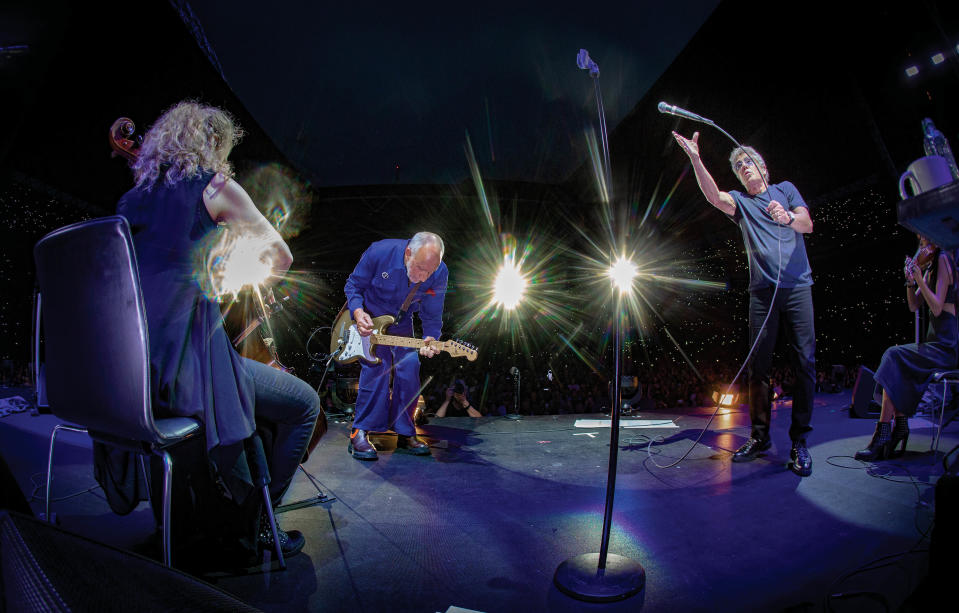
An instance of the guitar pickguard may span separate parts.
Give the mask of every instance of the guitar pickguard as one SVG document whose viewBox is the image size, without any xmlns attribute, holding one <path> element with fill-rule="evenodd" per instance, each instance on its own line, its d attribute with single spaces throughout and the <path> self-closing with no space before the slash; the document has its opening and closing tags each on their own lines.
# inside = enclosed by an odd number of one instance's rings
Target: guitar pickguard
<svg viewBox="0 0 959 613">
<path fill-rule="evenodd" d="M 359 334 L 355 323 L 349 326 L 345 331 L 345 338 L 341 346 L 342 350 L 337 359 L 341 362 L 352 362 L 361 357 L 372 364 L 378 364 L 381 360 L 373 355 L 369 336 L 364 337 Z"/>
<path fill-rule="evenodd" d="M 372 365 L 380 364 L 381 360 L 373 354 L 376 345 L 373 341 L 374 335 L 383 334 L 393 322 L 393 318 L 389 316 L 384 316 L 373 318 L 374 329 L 371 336 L 360 336 L 357 327 L 350 317 L 348 312 L 343 311 L 334 323 L 332 351 L 337 354 L 336 361 L 340 363 L 351 363 L 361 358 Z"/>
</svg>

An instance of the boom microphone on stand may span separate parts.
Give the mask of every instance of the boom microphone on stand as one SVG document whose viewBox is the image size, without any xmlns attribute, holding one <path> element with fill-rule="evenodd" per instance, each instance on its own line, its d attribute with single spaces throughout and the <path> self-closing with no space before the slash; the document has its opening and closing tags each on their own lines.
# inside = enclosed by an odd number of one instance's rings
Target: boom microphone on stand
<svg viewBox="0 0 959 613">
<path fill-rule="evenodd" d="M 670 105 L 661 101 L 657 107 L 660 113 L 669 114 L 686 118 L 695 121 L 711 125 L 715 125 L 713 121 L 674 105 Z"/>
</svg>

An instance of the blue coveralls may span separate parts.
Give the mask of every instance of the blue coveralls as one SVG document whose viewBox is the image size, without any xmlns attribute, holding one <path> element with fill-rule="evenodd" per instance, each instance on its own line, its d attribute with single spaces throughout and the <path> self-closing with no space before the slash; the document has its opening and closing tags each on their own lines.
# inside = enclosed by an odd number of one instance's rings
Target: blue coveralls
<svg viewBox="0 0 959 613">
<path fill-rule="evenodd" d="M 419 387 L 419 362 L 417 349 L 377 345 L 374 351 L 381 361 L 377 366 L 362 362 L 353 428 L 373 432 L 383 432 L 391 429 L 400 435 L 409 436 L 416 434 L 412 416 Z M 412 288 L 404 263 L 404 255 L 409 239 L 387 239 L 375 242 L 366 250 L 348 279 L 344 288 L 350 313 L 361 307 L 372 317 L 387 315 L 395 316 Z M 448 276 L 446 264 L 441 262 L 437 270 L 420 285 L 410 304 L 406 316 L 387 330 L 390 335 L 413 336 L 412 312 L 419 312 L 424 337 L 431 336 L 438 340 L 442 330 L 442 319 Z M 392 367 L 393 371 L 392 395 L 390 388 L 390 373 Z"/>
</svg>

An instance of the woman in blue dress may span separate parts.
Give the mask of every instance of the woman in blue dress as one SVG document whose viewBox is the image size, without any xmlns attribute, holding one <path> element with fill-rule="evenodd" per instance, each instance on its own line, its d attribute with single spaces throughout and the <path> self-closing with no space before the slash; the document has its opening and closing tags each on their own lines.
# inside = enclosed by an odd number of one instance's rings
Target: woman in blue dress
<svg viewBox="0 0 959 613">
<path fill-rule="evenodd" d="M 856 453 L 855 458 L 867 461 L 880 460 L 900 455 L 905 451 L 909 434 L 908 417 L 914 414 L 930 376 L 937 371 L 955 369 L 959 356 L 957 349 L 957 276 L 954 256 L 920 236 L 920 252 L 916 260 L 907 257 L 905 266 L 907 303 L 913 313 L 924 304 L 929 309 L 930 321 L 924 342 L 890 347 L 884 354 L 876 374 L 876 380 L 883 390 L 881 413 L 873 436 L 867 448 Z M 917 261 L 928 262 L 924 272 Z"/>
<path fill-rule="evenodd" d="M 250 494 L 250 488 L 243 489 L 243 470 L 236 471 L 244 442 L 259 424 L 267 424 L 274 434 L 267 458 L 271 477 L 270 492 L 275 504 L 279 502 L 305 452 L 320 413 L 320 401 L 310 385 L 292 375 L 238 355 L 226 333 L 218 303 L 201 285 L 212 276 L 206 263 L 213 260 L 208 250 L 219 224 L 225 224 L 233 236 L 242 236 L 255 241 L 258 259 L 269 276 L 266 285 L 280 281 L 294 260 L 288 246 L 235 179 L 227 158 L 242 134 L 228 112 L 186 100 L 167 110 L 147 132 L 133 168 L 136 185 L 120 199 L 117 212 L 128 219 L 133 235 L 148 323 L 153 405 L 158 414 L 194 417 L 204 424 L 208 457 L 218 481 L 235 499 Z M 290 555 L 299 551 L 305 543 L 300 532 L 280 532 L 281 547 Z M 273 547 L 269 525 L 260 527 L 259 547 Z"/>
</svg>

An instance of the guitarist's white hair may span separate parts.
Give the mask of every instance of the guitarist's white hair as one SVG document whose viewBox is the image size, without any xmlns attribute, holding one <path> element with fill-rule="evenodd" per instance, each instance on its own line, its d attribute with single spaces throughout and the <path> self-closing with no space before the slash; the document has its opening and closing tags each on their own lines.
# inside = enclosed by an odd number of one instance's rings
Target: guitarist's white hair
<svg viewBox="0 0 959 613">
<path fill-rule="evenodd" d="M 442 260 L 445 250 L 444 242 L 440 236 L 431 232 L 418 232 L 412 237 L 408 246 L 412 255 L 416 254 L 420 248 L 426 245 L 434 246 L 438 249 L 440 260 Z"/>
</svg>

